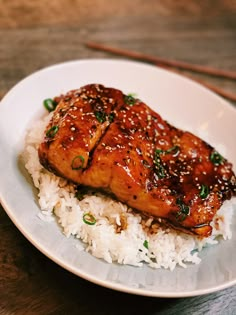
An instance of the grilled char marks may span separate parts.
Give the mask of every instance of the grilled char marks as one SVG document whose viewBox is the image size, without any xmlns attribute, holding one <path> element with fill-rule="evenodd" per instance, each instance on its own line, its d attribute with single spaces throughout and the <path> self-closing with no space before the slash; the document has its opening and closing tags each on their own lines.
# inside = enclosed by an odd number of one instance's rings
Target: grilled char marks
<svg viewBox="0 0 236 315">
<path fill-rule="evenodd" d="M 41 163 L 48 169 L 77 183 L 110 191 L 120 200 L 141 211 L 166 220 L 173 226 L 203 236 L 208 236 L 211 232 L 210 222 L 224 200 L 236 194 L 235 176 L 232 171 L 232 166 L 209 145 L 194 135 L 171 126 L 145 104 L 131 96 L 123 95 L 121 91 L 98 85 L 89 85 L 78 90 L 72 91 L 56 100 L 60 101 L 47 129 L 45 139 L 38 150 Z M 51 137 L 47 133 L 54 126 L 58 127 L 56 134 Z"/>
</svg>

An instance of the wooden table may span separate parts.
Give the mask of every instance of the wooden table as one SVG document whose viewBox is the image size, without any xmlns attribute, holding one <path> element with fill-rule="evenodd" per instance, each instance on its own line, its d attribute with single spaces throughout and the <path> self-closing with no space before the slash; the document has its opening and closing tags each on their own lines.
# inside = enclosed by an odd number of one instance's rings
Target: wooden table
<svg viewBox="0 0 236 315">
<path fill-rule="evenodd" d="M 16 83 L 36 70 L 52 64 L 74 59 L 97 57 L 112 57 L 108 53 L 91 50 L 85 47 L 84 43 L 90 39 L 126 49 L 130 49 L 150 54 L 236 71 L 236 2 L 232 0 L 218 1 L 213 0 L 206 1 L 182 0 L 178 1 L 110 0 L 72 0 L 46 1 L 15 0 L 11 1 L 0 1 L 0 98 Z M 24 238 L 10 220 L 2 208 L 0 208 L 0 314 L 159 314 L 236 314 L 236 286 L 207 296 L 179 299 L 168 299 L 148 298 L 130 295 L 106 289 L 85 281 L 62 269 L 39 252 Z M 222 87 L 231 92 L 236 92 L 236 83 L 229 80 L 200 75 L 195 76 Z"/>
</svg>

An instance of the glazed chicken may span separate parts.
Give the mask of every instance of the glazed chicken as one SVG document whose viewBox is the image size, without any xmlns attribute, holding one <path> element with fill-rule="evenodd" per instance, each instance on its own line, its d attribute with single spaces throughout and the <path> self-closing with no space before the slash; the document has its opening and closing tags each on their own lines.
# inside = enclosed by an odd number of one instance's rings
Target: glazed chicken
<svg viewBox="0 0 236 315">
<path fill-rule="evenodd" d="M 119 90 L 112 88 L 108 88 L 98 84 L 90 84 L 79 89 L 71 91 L 54 99 L 57 105 L 50 122 L 45 131 L 45 137 L 39 148 L 39 158 L 41 163 L 46 169 L 75 183 L 104 190 L 111 193 L 119 200 L 137 210 L 160 219 L 177 229 L 204 237 L 208 236 L 212 233 L 211 221 L 223 202 L 236 194 L 236 179 L 232 169 L 232 165 L 211 146 L 193 134 L 178 129 L 168 123 L 144 103 L 131 95 L 125 95 Z"/>
</svg>

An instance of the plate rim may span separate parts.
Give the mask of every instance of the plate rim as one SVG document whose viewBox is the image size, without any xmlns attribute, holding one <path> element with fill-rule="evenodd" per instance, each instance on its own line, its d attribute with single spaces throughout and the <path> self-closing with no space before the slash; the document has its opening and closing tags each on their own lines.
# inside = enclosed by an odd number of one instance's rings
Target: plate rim
<svg viewBox="0 0 236 315">
<path fill-rule="evenodd" d="M 236 108 L 231 101 L 227 100 L 218 94 L 194 79 L 194 78 L 187 77 L 180 73 L 174 72 L 168 69 L 163 68 L 156 65 L 135 60 L 131 60 L 126 58 L 82 58 L 80 59 L 73 59 L 60 62 L 53 64 L 51 64 L 36 70 L 22 78 L 7 91 L 0 101 L 0 104 L 6 101 L 10 96 L 13 90 L 33 77 L 47 71 L 62 67 L 71 65 L 75 63 L 88 63 L 93 62 L 97 63 L 101 62 L 122 63 L 132 64 L 138 66 L 142 66 L 145 68 L 149 67 L 150 69 L 152 68 L 164 73 L 168 73 L 168 75 L 181 79 L 192 84 L 215 97 L 226 106 L 235 112 Z"/>
<path fill-rule="evenodd" d="M 138 295 L 153 297 L 173 298 L 184 297 L 190 297 L 204 295 L 228 288 L 236 284 L 236 279 L 211 287 L 204 289 L 200 289 L 192 291 L 184 292 L 169 291 L 167 292 L 152 291 L 147 289 L 133 288 L 107 280 L 102 280 L 97 277 L 91 276 L 87 273 L 67 265 L 61 260 L 53 255 L 51 255 L 49 251 L 35 241 L 32 237 L 16 219 L 12 211 L 8 205 L 0 190 L 0 202 L 3 208 L 13 223 L 29 242 L 43 254 L 55 263 L 62 267 L 64 269 L 88 281 L 97 285 L 122 292 Z M 156 68 L 167 73 L 190 82 L 200 88 L 210 93 L 220 101 L 227 109 L 235 112 L 236 108 L 230 103 L 214 92 L 203 86 L 199 83 L 180 74 L 148 64 L 141 62 L 124 59 L 106 58 L 84 58 L 86 59 L 71 60 L 50 65 L 40 69 L 28 75 L 13 86 L 4 96 L 0 102 L 0 110 L 1 112 L 1 107 L 11 96 L 12 92 L 30 79 L 47 71 L 53 71 L 53 69 L 67 67 L 68 65 L 94 62 L 111 62 L 120 63 L 118 62 L 133 64 L 138 66 L 142 65 L 144 67 Z"/>
</svg>

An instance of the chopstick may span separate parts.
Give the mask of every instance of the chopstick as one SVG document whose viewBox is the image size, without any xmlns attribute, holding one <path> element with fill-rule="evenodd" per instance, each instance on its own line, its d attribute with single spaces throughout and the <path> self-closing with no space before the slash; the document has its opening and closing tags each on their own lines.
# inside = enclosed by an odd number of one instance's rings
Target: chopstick
<svg viewBox="0 0 236 315">
<path fill-rule="evenodd" d="M 180 73 L 179 71 L 172 69 L 175 68 L 205 74 L 213 76 L 225 78 L 233 80 L 236 80 L 236 72 L 227 70 L 223 70 L 211 67 L 188 63 L 180 61 L 167 59 L 141 53 L 134 51 L 126 50 L 109 46 L 94 42 L 87 42 L 86 45 L 89 48 L 103 51 L 133 59 L 142 61 L 146 61 L 148 62 L 169 70 Z M 211 84 L 184 74 L 184 75 L 197 82 L 203 85 L 216 93 L 224 97 L 233 101 L 236 101 L 236 94 L 231 93 Z"/>
<path fill-rule="evenodd" d="M 93 49 L 105 51 L 115 54 L 121 55 L 130 58 L 150 62 L 159 65 L 174 67 L 186 70 L 195 71 L 193 72 L 203 73 L 214 76 L 227 78 L 228 79 L 236 80 L 236 72 L 225 70 L 218 69 L 211 67 L 193 64 L 191 64 L 184 62 L 175 60 L 171 60 L 150 55 L 143 54 L 138 52 L 117 48 L 101 44 L 94 42 L 86 42 L 86 46 Z"/>
</svg>

